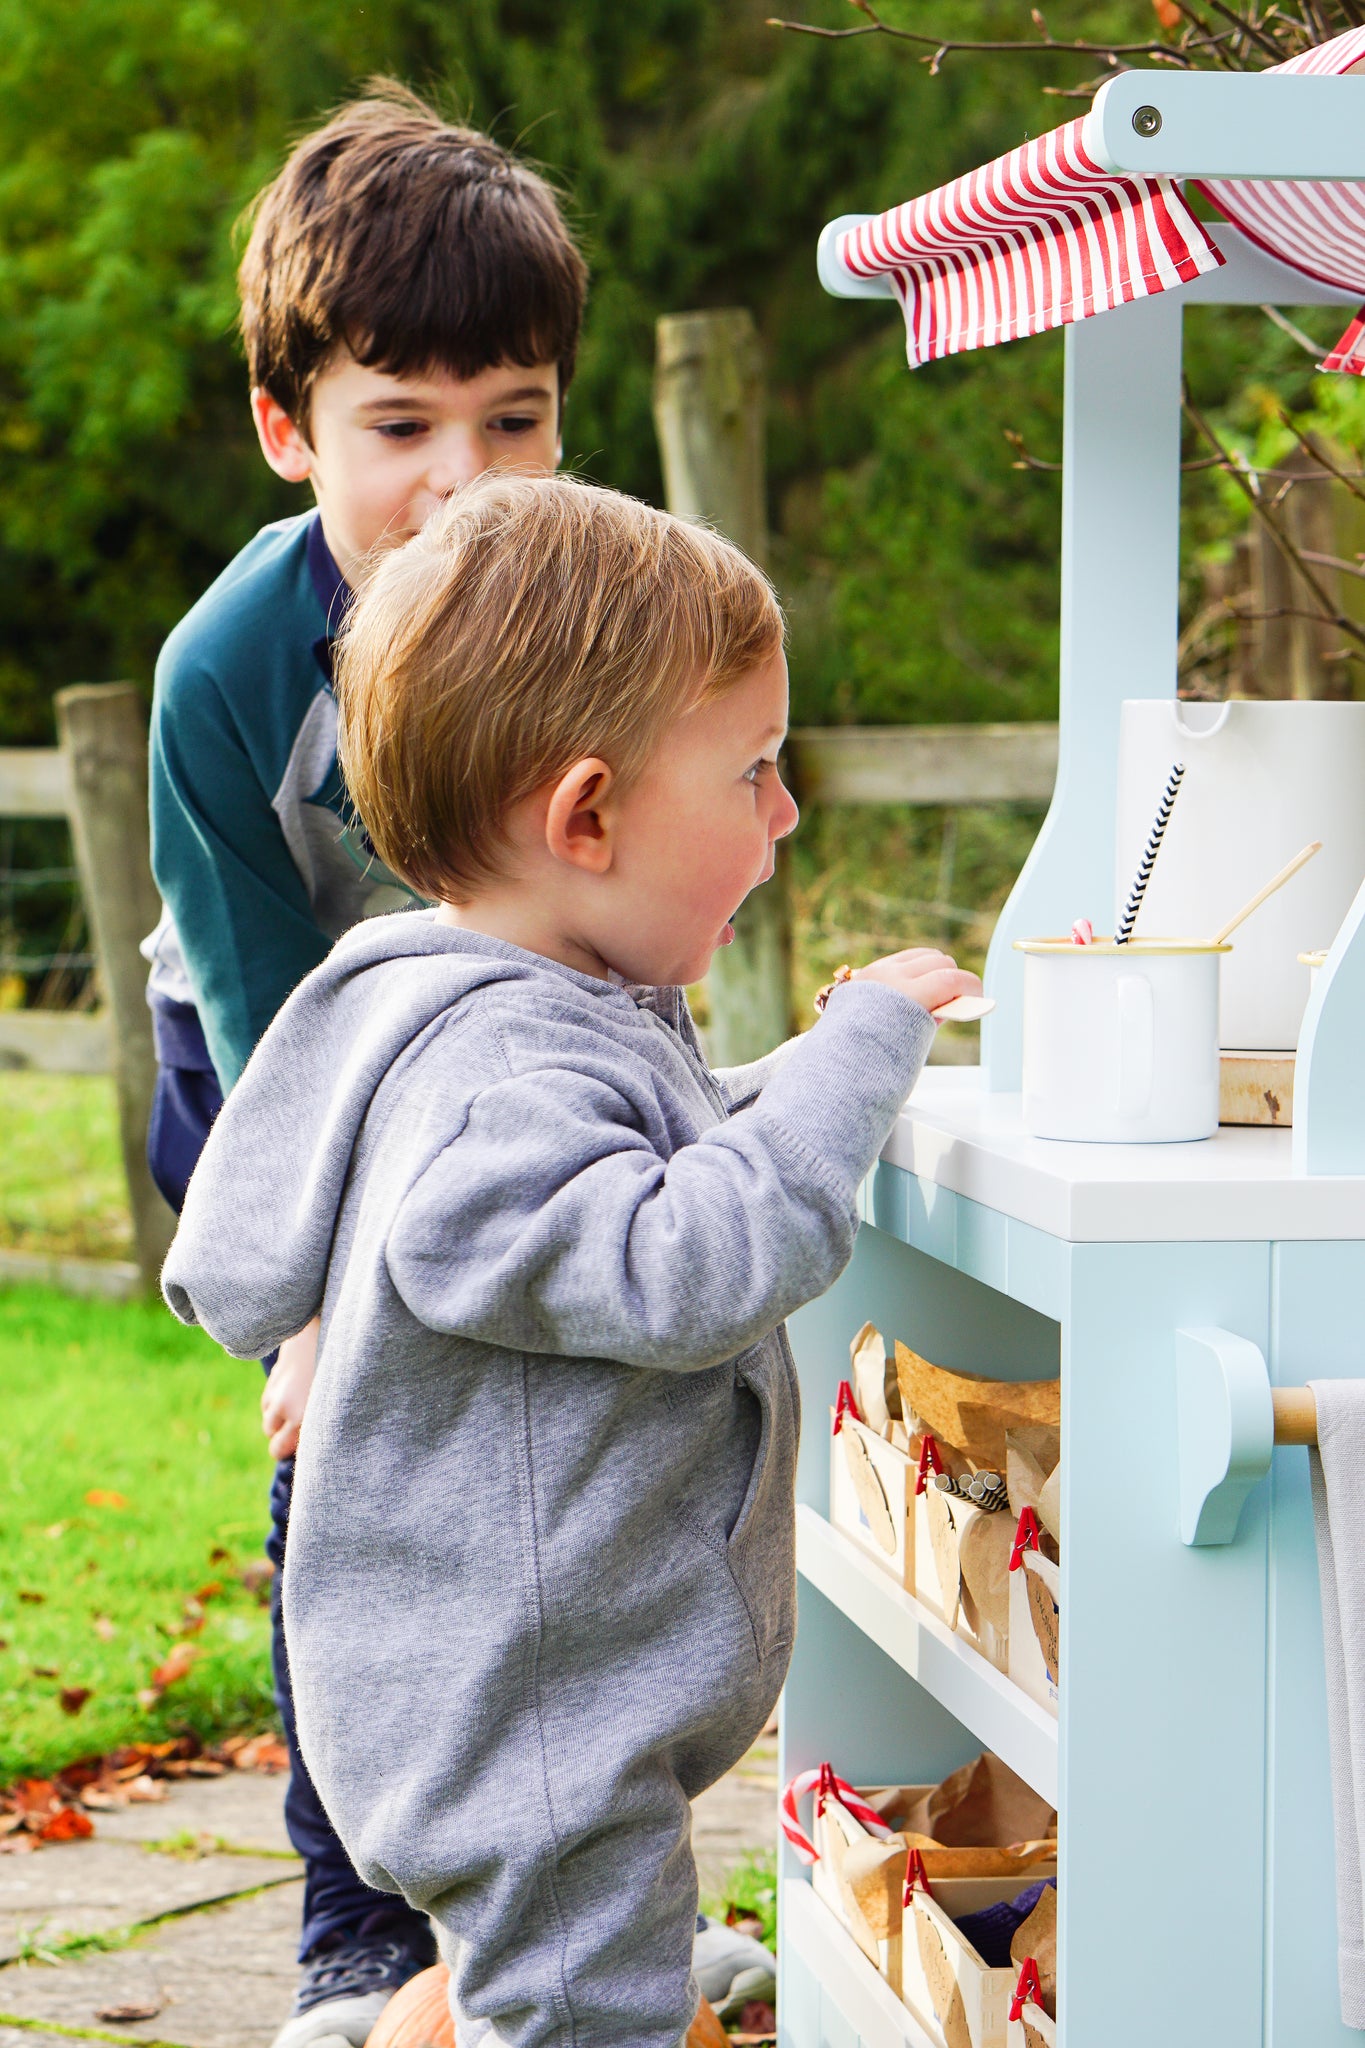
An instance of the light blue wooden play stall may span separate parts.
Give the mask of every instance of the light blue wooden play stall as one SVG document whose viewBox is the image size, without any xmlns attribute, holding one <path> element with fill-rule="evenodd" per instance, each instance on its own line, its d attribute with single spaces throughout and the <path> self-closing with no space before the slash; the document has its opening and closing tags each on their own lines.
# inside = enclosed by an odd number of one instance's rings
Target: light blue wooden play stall
<svg viewBox="0 0 1365 2048">
<path fill-rule="evenodd" d="M 1026 1137 L 1020 1113 L 1021 937 L 1066 930 L 1079 913 L 1110 929 L 1119 708 L 1123 700 L 1175 693 L 1181 344 L 1184 304 L 1351 304 L 1219 227 L 1226 268 L 1066 331 L 1060 766 L 1051 812 L 994 935 L 985 982 L 999 1007 L 985 1028 L 981 1068 L 927 1070 L 863 1193 L 865 1222 L 849 1272 L 792 1326 L 806 1413 L 798 1505 L 799 1629 L 782 1718 L 782 1781 L 827 1759 L 854 1784 L 930 1782 L 988 1746 L 1059 1807 L 1060 2042 L 1076 2048 L 1348 2048 L 1337 2000 L 1335 1895 L 1321 1626 L 1305 1451 L 1271 1447 L 1269 1386 L 1365 1373 L 1365 890 L 1347 919 L 1312 997 L 1299 1044 L 1294 1130 L 1228 1129 L 1194 1145 L 1082 1146 Z M 847 1367 L 849 1337 L 867 1317 L 940 1365 L 1003 1377 L 1062 1376 L 1064 1521 L 1060 1721 L 1053 1720 L 828 1524 L 828 1408 Z M 1185 75 L 1130 72 L 1111 88 L 1113 168 L 1244 177 L 1365 178 L 1365 80 Z M 881 2048 L 934 2041 L 880 1979 L 783 1849 L 779 2036 L 784 2048 Z M 1127 129 L 1132 98 L 1165 115 L 1156 151 Z"/>
</svg>

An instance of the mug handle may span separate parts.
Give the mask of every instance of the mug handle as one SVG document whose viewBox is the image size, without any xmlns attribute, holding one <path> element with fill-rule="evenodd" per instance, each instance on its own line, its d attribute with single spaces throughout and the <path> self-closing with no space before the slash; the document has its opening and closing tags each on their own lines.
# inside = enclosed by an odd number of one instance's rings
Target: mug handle
<svg viewBox="0 0 1365 2048">
<path fill-rule="evenodd" d="M 1120 1117 L 1135 1118 L 1145 1115 L 1150 1105 L 1154 1065 L 1154 1009 L 1151 983 L 1144 975 L 1127 974 L 1119 977 L 1116 987 L 1118 1013 L 1119 1069 L 1116 1112 Z"/>
</svg>

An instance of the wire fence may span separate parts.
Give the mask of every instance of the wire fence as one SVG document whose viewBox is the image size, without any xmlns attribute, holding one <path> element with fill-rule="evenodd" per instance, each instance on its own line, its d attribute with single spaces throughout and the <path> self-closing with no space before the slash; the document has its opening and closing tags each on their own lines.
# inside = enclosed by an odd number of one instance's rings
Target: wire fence
<svg viewBox="0 0 1365 2048">
<path fill-rule="evenodd" d="M 0 1008 L 87 1009 L 94 1005 L 96 957 L 91 944 L 78 873 L 71 856 L 69 827 L 61 820 L 0 820 Z"/>
</svg>

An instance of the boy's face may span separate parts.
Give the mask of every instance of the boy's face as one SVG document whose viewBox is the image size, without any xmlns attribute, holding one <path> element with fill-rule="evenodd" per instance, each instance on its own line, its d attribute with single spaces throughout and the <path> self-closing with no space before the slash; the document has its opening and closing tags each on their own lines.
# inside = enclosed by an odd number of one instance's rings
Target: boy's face
<svg viewBox="0 0 1365 2048">
<path fill-rule="evenodd" d="M 411 538 L 452 491 L 494 466 L 531 474 L 551 474 L 561 457 L 557 364 L 497 366 L 465 380 L 443 370 L 405 378 L 362 366 L 344 351 L 316 378 L 305 434 L 263 390 L 252 392 L 252 409 L 262 450 L 271 467 L 290 482 L 311 481 L 329 546 L 347 581 L 354 583 L 365 558 L 374 548 L 396 546 Z"/>
<path fill-rule="evenodd" d="M 612 825 L 613 861 L 588 936 L 605 962 L 629 981 L 653 985 L 686 985 L 703 978 L 717 949 L 733 940 L 731 920 L 750 891 L 773 875 L 775 842 L 792 831 L 800 814 L 777 769 L 777 755 L 787 727 L 788 683 L 785 654 L 781 649 L 722 695 L 699 705 L 673 723 L 641 779 L 619 800 Z"/>
</svg>

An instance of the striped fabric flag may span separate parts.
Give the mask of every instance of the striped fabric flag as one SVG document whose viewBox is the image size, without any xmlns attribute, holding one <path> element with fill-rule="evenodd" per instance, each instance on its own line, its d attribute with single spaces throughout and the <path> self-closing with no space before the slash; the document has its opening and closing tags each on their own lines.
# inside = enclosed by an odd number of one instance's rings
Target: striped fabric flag
<svg viewBox="0 0 1365 2048">
<path fill-rule="evenodd" d="M 1224 260 L 1173 180 L 1116 174 L 1097 165 L 1083 143 L 1083 117 L 1029 142 L 964 177 L 849 230 L 838 239 L 838 256 L 851 274 L 863 278 L 888 274 L 903 307 L 910 366 L 1049 330 L 1192 280 Z M 1233 223 L 1281 260 L 1325 281 L 1365 291 L 1365 191 L 1354 185 L 1218 180 L 1199 186 Z M 1279 68 L 1339 75 L 1365 59 L 1365 29 L 1356 29 Z M 1321 367 L 1365 371 L 1365 309 Z"/>
<path fill-rule="evenodd" d="M 1201 180 L 1196 185 L 1241 232 L 1271 255 L 1319 281 L 1365 294 L 1365 188 L 1358 184 L 1303 181 Z M 1356 28 L 1275 69 L 1293 73 L 1339 76 L 1365 66 L 1365 28 Z M 1365 374 L 1365 307 L 1318 367 Z"/>
</svg>

